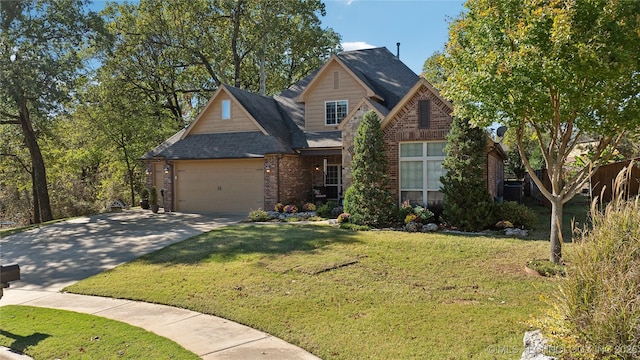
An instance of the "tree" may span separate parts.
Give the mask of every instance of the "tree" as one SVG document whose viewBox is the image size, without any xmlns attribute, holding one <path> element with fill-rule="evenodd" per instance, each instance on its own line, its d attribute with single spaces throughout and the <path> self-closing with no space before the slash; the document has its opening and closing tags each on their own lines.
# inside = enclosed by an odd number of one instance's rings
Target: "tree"
<svg viewBox="0 0 640 360">
<path fill-rule="evenodd" d="M 443 85 L 447 80 L 444 68 L 443 68 L 442 64 L 445 56 L 442 52 L 436 51 L 424 62 L 422 76 L 438 89 L 441 89 Z"/>
<path fill-rule="evenodd" d="M 2 1 L 0 4 L 0 93 L 0 125 L 19 125 L 26 147 L 29 151 L 34 203 L 33 221 L 37 223 L 52 219 L 45 164 L 38 141 L 39 133 L 46 129 L 47 119 L 64 110 L 61 105 L 73 87 L 74 81 L 83 65 L 82 51 L 100 25 L 100 20 L 95 13 L 86 13 L 84 9 L 85 2 L 80 0 L 30 1 Z"/>
<path fill-rule="evenodd" d="M 618 144 L 627 131 L 636 131 L 640 126 L 640 16 L 640 2 L 609 0 L 577 1 L 512 0 L 469 0 L 466 4 L 468 11 L 451 23 L 444 65 L 448 79 L 443 88 L 443 95 L 454 102 L 456 116 L 470 118 L 475 125 L 486 126 L 493 122 L 502 122 L 516 131 L 519 152 L 528 173 L 552 206 L 550 230 L 550 259 L 557 264 L 562 259 L 561 230 L 563 205 L 577 193 L 598 167 L 606 149 Z M 551 182 L 551 188 L 547 189 L 535 174 L 527 158 L 523 144 L 524 132 L 527 126 L 533 127 Z M 563 165 L 583 133 L 599 141 L 591 157 L 581 169 L 566 176 Z"/>
<path fill-rule="evenodd" d="M 157 102 L 170 111 L 176 122 L 190 121 L 195 116 L 220 84 L 228 84 L 253 92 L 276 93 L 294 83 L 322 64 L 323 58 L 339 45 L 339 37 L 332 29 L 322 29 L 318 16 L 324 16 L 324 5 L 318 0 L 309 1 L 295 0 L 249 0 L 227 1 L 189 0 L 143 0 L 136 4 L 112 4 L 105 9 L 115 42 L 104 50 L 104 63 L 110 66 L 124 79 L 142 91 L 146 99 Z"/>
<path fill-rule="evenodd" d="M 446 173 L 441 179 L 442 186 L 441 190 L 444 194 L 443 215 L 447 223 L 465 231 L 478 231 L 488 226 L 492 218 L 492 208 L 493 200 L 487 189 L 486 177 L 483 171 L 485 167 L 481 165 L 487 163 L 486 150 L 487 138 L 484 130 L 472 126 L 469 121 L 454 116 L 451 128 L 447 136 L 447 143 L 445 150 L 447 156 L 443 163 Z"/>
<path fill-rule="evenodd" d="M 388 190 L 388 180 L 386 174 L 387 162 L 382 131 L 380 125 L 380 119 L 374 111 L 369 111 L 363 117 L 354 140 L 354 153 L 352 163 L 352 183 L 345 195 L 345 210 L 358 223 L 368 225 L 379 226 L 388 224 L 391 219 L 393 207 L 395 203 Z"/>
</svg>

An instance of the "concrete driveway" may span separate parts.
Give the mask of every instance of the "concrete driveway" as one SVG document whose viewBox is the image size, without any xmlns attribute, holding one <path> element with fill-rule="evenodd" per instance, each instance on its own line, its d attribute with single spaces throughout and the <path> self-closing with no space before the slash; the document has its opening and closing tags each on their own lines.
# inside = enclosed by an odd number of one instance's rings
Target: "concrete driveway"
<svg viewBox="0 0 640 360">
<path fill-rule="evenodd" d="M 73 219 L 32 230 L 0 238 L 0 264 L 19 263 L 21 270 L 21 281 L 11 283 L 11 289 L 51 291 L 58 291 L 64 287 L 168 245 L 219 227 L 235 223 L 246 218 L 246 214 L 231 213 L 223 214 L 219 213 L 205 214 L 167 213 L 154 214 L 147 210 L 129 210 L 119 213 L 109 213 Z"/>
</svg>

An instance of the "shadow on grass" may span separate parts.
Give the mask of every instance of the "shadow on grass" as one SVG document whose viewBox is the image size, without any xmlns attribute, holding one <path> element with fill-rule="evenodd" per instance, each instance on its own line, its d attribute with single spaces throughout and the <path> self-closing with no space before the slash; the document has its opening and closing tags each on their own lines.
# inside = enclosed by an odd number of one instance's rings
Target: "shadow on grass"
<svg viewBox="0 0 640 360">
<path fill-rule="evenodd" d="M 337 229 L 329 226 L 308 226 L 284 224 L 276 225 L 248 225 L 232 226 L 214 230 L 172 245 L 165 248 L 141 257 L 139 261 L 155 264 L 195 264 L 201 262 L 228 262 L 236 260 L 240 257 L 254 254 L 275 255 L 296 252 L 311 252 L 340 242 L 345 244 L 359 242 L 354 232 Z"/>
<path fill-rule="evenodd" d="M 0 335 L 16 340 L 8 347 L 11 349 L 23 353 L 27 348 L 32 347 L 36 345 L 40 342 L 51 336 L 51 335 L 37 332 L 27 336 L 23 336 L 17 335 L 7 331 L 0 330 Z"/>
</svg>

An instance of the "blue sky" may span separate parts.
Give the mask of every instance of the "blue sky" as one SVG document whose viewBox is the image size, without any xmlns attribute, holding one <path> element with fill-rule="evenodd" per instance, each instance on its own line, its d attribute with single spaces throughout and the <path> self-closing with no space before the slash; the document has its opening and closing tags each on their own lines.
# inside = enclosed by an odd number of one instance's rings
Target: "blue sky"
<svg viewBox="0 0 640 360">
<path fill-rule="evenodd" d="M 342 36 L 343 47 L 348 50 L 371 47 L 387 47 L 391 52 L 396 53 L 396 43 L 400 42 L 400 59 L 416 73 L 420 74 L 425 60 L 436 51 L 442 50 L 448 38 L 448 25 L 451 19 L 457 17 L 463 10 L 463 1 L 451 0 L 325 0 L 327 15 L 321 19 L 324 26 L 332 28 Z"/>
</svg>

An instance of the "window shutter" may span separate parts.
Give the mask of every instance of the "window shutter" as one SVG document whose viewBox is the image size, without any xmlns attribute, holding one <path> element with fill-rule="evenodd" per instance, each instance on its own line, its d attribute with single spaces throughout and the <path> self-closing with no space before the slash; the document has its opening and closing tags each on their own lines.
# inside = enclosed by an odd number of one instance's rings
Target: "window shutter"
<svg viewBox="0 0 640 360">
<path fill-rule="evenodd" d="M 419 100 L 418 103 L 418 116 L 419 128 L 429 128 L 430 126 L 430 100 Z"/>
</svg>

